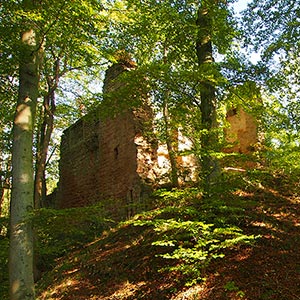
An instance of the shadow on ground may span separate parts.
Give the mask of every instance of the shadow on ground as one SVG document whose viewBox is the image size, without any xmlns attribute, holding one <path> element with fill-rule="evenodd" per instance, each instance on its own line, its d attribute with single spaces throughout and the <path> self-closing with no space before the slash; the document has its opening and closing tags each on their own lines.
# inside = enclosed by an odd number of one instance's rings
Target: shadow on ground
<svg viewBox="0 0 300 300">
<path fill-rule="evenodd" d="M 234 300 L 238 299 L 255 300 L 295 300 L 300 299 L 300 198 L 295 196 L 295 191 L 290 191 L 287 183 L 283 184 L 273 178 L 264 185 L 260 185 L 247 190 L 237 190 L 232 194 L 233 200 L 248 202 L 252 201 L 256 204 L 246 209 L 242 228 L 249 234 L 261 235 L 256 244 L 249 246 L 241 246 L 236 249 L 228 251 L 225 259 L 214 261 L 206 271 L 207 280 L 191 288 L 185 287 L 178 273 L 157 272 L 166 265 L 166 261 L 158 256 L 158 248 L 151 245 L 155 234 L 152 230 L 127 224 L 109 233 L 63 261 L 58 262 L 58 266 L 52 273 L 47 275 L 51 280 L 43 279 L 40 287 L 41 293 L 40 300 L 52 299 L 71 300 L 95 299 L 104 300 L 135 300 L 139 299 L 158 300 L 170 299 L 175 300 Z"/>
</svg>

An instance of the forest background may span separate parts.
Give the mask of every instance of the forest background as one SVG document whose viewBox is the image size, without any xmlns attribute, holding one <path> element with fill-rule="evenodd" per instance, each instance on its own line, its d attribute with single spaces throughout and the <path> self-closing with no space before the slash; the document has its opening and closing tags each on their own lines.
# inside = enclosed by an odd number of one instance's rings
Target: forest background
<svg viewBox="0 0 300 300">
<path fill-rule="evenodd" d="M 226 108 L 239 106 L 255 116 L 259 120 L 260 130 L 263 134 L 263 144 L 257 145 L 253 156 L 259 164 L 267 166 L 270 172 L 280 172 L 296 177 L 299 171 L 299 40 L 300 7 L 296 1 L 250 1 L 246 10 L 240 16 L 234 13 L 234 1 L 137 1 L 133 0 L 123 1 L 37 1 L 25 0 L 21 1 L 2 1 L 0 23 L 1 38 L 0 45 L 1 116 L 0 120 L 1 148 L 1 215 L 4 224 L 10 217 L 10 283 L 11 299 L 34 299 L 33 277 L 28 279 L 28 274 L 32 274 L 33 246 L 32 222 L 27 214 L 42 207 L 46 194 L 52 191 L 58 179 L 59 137 L 63 130 L 103 100 L 101 85 L 105 68 L 129 52 L 138 67 L 125 76 L 132 90 L 150 94 L 153 107 L 162 118 L 157 121 L 156 127 L 162 140 L 168 144 L 172 128 L 182 126 L 184 132 L 193 142 L 193 149 L 202 164 L 201 184 L 199 188 L 209 198 L 212 193 L 211 189 L 212 165 L 221 158 L 219 149 L 225 144 L 222 135 Z M 176 169 L 171 175 L 172 182 L 176 183 Z M 142 84 L 137 78 L 148 78 Z M 7 210 L 11 199 L 11 215 Z M 169 152 L 171 159 L 172 149 L 170 145 Z M 12 195 L 8 194 L 12 185 Z M 108 109 L 107 114 L 114 113 Z"/>
</svg>

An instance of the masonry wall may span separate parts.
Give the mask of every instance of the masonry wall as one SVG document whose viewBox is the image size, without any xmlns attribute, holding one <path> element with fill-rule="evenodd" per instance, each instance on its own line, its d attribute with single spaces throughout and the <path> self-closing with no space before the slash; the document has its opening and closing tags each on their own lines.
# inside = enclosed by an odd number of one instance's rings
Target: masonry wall
<svg viewBox="0 0 300 300">
<path fill-rule="evenodd" d="M 102 120 L 97 112 L 101 111 L 101 106 L 93 113 L 86 116 L 64 131 L 61 144 L 60 175 L 58 194 L 58 207 L 63 208 L 83 206 L 99 202 L 117 218 L 123 218 L 133 213 L 147 205 L 147 198 L 155 180 L 155 170 L 157 161 L 155 145 L 146 137 L 146 132 L 149 128 L 149 120 L 152 116 L 150 107 L 145 104 L 140 108 L 132 109 L 117 113 L 115 117 L 109 117 Z M 119 72 L 123 70 L 118 68 Z"/>
<path fill-rule="evenodd" d="M 225 149 L 225 152 L 231 152 L 248 153 L 252 151 L 254 146 L 258 141 L 258 125 L 256 120 L 253 116 L 246 112 L 241 108 L 236 108 L 228 111 L 226 120 L 227 119 L 229 126 L 225 131 L 226 137 L 226 141 L 232 145 Z"/>
<path fill-rule="evenodd" d="M 118 76 L 124 72 L 134 67 L 130 62 L 115 64 L 108 70 L 104 84 L 104 93 L 107 97 L 102 104 L 94 111 L 81 119 L 64 131 L 61 144 L 60 179 L 57 195 L 58 207 L 65 208 L 83 206 L 101 202 L 106 210 L 116 219 L 122 219 L 144 209 L 147 205 L 147 199 L 153 187 L 160 183 L 161 177 L 168 174 L 170 170 L 167 151 L 161 146 L 159 152 L 153 138 L 153 133 L 151 125 L 153 118 L 151 107 L 144 100 L 138 108 L 124 109 L 124 104 L 132 99 L 121 98 L 123 94 L 119 92 L 116 97 L 113 92 L 122 88 L 124 82 L 118 80 Z M 241 109 L 234 109 L 228 112 L 227 119 L 230 125 L 225 131 L 227 142 L 233 144 L 224 151 L 246 153 L 250 151 L 253 144 L 257 143 L 257 124 L 254 118 Z M 193 156 L 186 156 L 177 161 L 186 172 L 181 176 L 183 183 L 196 180 L 198 171 L 197 162 Z M 188 140 L 183 136 L 179 136 L 178 145 L 184 149 L 191 147 Z M 102 114 L 105 110 L 110 112 L 110 115 Z"/>
</svg>

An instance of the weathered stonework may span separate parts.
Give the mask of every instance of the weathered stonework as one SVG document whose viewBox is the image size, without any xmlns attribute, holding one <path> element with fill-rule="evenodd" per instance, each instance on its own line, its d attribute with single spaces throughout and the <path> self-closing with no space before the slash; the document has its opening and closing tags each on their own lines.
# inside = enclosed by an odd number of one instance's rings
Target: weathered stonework
<svg viewBox="0 0 300 300">
<path fill-rule="evenodd" d="M 141 207 L 146 206 L 146 199 L 149 194 L 149 187 L 153 185 L 155 180 L 156 154 L 155 147 L 144 134 L 149 126 L 149 120 L 152 116 L 151 108 L 147 104 L 137 109 L 129 109 L 117 113 L 116 116 L 100 120 L 97 111 L 101 110 L 101 106 L 92 114 L 86 116 L 64 131 L 61 144 L 60 175 L 60 180 L 58 192 L 58 200 L 60 208 L 83 206 L 101 201 L 105 207 L 117 218 L 122 218 Z M 104 90 L 108 92 L 119 86 L 118 82 L 114 85 L 114 79 L 125 70 L 126 66 L 120 63 L 114 66 L 108 70 L 106 78 L 111 78 L 105 82 Z"/>
<path fill-rule="evenodd" d="M 148 198 L 153 188 L 160 184 L 168 183 L 170 172 L 170 164 L 168 152 L 165 145 L 157 146 L 157 142 L 153 141 L 153 130 L 152 126 L 153 114 L 151 108 L 147 103 L 147 97 L 142 97 L 140 104 L 137 108 L 126 108 L 126 101 L 136 101 L 130 95 L 124 96 L 122 88 L 127 85 L 118 77 L 126 71 L 135 67 L 133 63 L 127 60 L 114 65 L 108 69 L 104 83 L 104 101 L 96 110 L 81 119 L 64 131 L 61 144 L 60 175 L 60 181 L 57 195 L 58 207 L 63 208 L 82 206 L 101 202 L 106 210 L 116 219 L 123 219 L 147 207 L 148 203 Z M 225 131 L 226 141 L 232 145 L 224 150 L 227 152 L 233 152 L 248 153 L 257 141 L 257 123 L 254 118 L 242 109 L 231 109 L 227 115 L 227 120 L 230 125 Z M 195 155 L 191 154 L 184 156 L 179 156 L 177 160 L 180 184 L 197 181 L 199 168 Z M 178 143 L 178 152 L 192 148 L 191 142 L 178 131 L 177 135 Z M 105 111 L 111 113 L 108 117 Z"/>
<path fill-rule="evenodd" d="M 241 108 L 236 108 L 228 111 L 226 118 L 229 124 L 229 127 L 225 129 L 226 142 L 231 145 L 224 150 L 226 152 L 237 152 L 246 154 L 253 151 L 254 146 L 258 141 L 258 126 L 257 122 L 253 116 L 246 112 Z"/>
</svg>

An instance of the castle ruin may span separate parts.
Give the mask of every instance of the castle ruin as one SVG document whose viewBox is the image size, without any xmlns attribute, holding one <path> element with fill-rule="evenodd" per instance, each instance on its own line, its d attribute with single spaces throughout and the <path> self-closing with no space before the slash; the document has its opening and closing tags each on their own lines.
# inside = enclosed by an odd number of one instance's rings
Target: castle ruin
<svg viewBox="0 0 300 300">
<path fill-rule="evenodd" d="M 133 210 L 146 205 L 146 199 L 150 193 L 150 187 L 155 184 L 156 176 L 155 172 L 157 159 L 156 146 L 145 134 L 146 129 L 149 125 L 149 121 L 152 117 L 151 107 L 144 102 L 141 107 L 118 112 L 112 117 L 101 119 L 101 111 L 106 104 L 104 99 L 103 103 L 94 111 L 81 119 L 64 131 L 61 143 L 60 174 L 60 179 L 58 191 L 58 207 L 65 208 L 83 206 L 102 201 L 104 206 L 114 215 L 123 218 Z M 120 62 L 107 69 L 104 85 L 104 94 L 109 94 L 121 84 L 115 79 L 124 71 L 132 67 Z"/>
<path fill-rule="evenodd" d="M 168 153 L 162 151 L 163 147 L 158 147 L 157 142 L 149 137 L 149 133 L 152 129 L 153 114 L 150 106 L 144 100 L 138 108 L 127 108 L 114 114 L 110 117 L 101 118 L 101 112 L 107 104 L 117 106 L 120 99 L 115 99 L 105 102 L 105 96 L 118 89 L 123 83 L 118 82 L 117 77 L 127 70 L 135 67 L 123 61 L 113 65 L 107 70 L 104 85 L 104 100 L 94 112 L 87 115 L 65 130 L 61 142 L 60 179 L 57 197 L 58 207 L 65 208 L 84 206 L 99 202 L 117 219 L 123 219 L 131 215 L 135 212 L 146 208 L 148 198 L 154 186 L 158 184 L 163 162 L 168 161 Z M 232 110 L 227 114 L 227 119 L 231 126 L 226 131 L 227 141 L 233 145 L 225 151 L 232 151 L 246 153 L 251 150 L 251 145 L 257 142 L 257 127 L 255 119 L 242 110 Z M 192 159 L 181 157 L 180 161 L 195 172 L 195 166 L 191 165 Z"/>
</svg>

